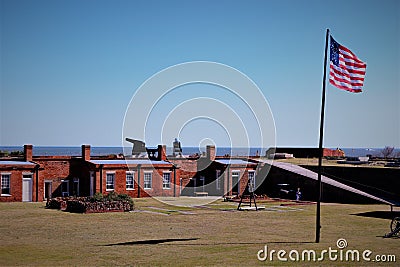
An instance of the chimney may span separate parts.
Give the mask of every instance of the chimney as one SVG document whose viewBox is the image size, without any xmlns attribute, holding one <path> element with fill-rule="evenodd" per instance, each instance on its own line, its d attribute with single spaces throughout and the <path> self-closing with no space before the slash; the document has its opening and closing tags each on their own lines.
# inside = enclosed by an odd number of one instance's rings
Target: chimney
<svg viewBox="0 0 400 267">
<path fill-rule="evenodd" d="M 27 145 L 24 145 L 24 160 L 27 161 L 32 161 L 33 157 L 33 146 L 29 144 L 25 144 Z"/>
<path fill-rule="evenodd" d="M 91 149 L 90 145 L 82 145 L 82 159 L 84 159 L 86 161 L 90 161 L 90 149 Z"/>
<path fill-rule="evenodd" d="M 166 152 L 166 145 L 158 145 L 158 159 L 164 161 L 167 159 Z"/>
<path fill-rule="evenodd" d="M 207 159 L 211 160 L 209 161 L 214 161 L 216 156 L 215 147 L 216 146 L 211 145 L 207 145 L 206 148 L 206 153 Z"/>
</svg>

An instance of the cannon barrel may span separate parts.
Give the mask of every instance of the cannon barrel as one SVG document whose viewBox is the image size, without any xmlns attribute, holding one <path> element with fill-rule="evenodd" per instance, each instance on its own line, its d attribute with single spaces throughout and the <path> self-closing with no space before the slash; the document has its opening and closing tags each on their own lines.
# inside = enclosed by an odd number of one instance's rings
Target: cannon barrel
<svg viewBox="0 0 400 267">
<path fill-rule="evenodd" d="M 134 139 L 128 138 L 125 139 L 125 140 L 133 144 L 132 153 L 132 155 L 139 155 L 141 153 L 146 152 L 145 143 L 142 141 Z"/>
</svg>

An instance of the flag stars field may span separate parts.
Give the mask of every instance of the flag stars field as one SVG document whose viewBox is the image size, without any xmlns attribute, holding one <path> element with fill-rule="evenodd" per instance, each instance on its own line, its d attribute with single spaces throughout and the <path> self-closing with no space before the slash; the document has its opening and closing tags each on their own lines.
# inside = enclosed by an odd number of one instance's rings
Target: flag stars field
<svg viewBox="0 0 400 267">
<path fill-rule="evenodd" d="M 347 48 L 341 45 L 334 40 L 332 36 L 330 36 L 330 78 L 329 80 L 332 85 L 340 89 L 355 93 L 362 92 L 362 88 L 366 71 L 366 64 L 362 61 L 352 52 Z"/>
</svg>

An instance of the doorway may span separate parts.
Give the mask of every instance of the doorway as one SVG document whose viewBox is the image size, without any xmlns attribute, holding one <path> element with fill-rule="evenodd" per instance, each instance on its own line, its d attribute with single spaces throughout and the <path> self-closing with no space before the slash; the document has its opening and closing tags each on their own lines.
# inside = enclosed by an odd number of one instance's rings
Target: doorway
<svg viewBox="0 0 400 267">
<path fill-rule="evenodd" d="M 232 171 L 232 195 L 238 195 L 240 191 L 240 183 L 239 185 L 240 177 L 240 172 L 238 171 Z"/>
<path fill-rule="evenodd" d="M 25 202 L 32 202 L 32 174 L 23 174 L 22 192 L 22 201 Z"/>
<path fill-rule="evenodd" d="M 44 186 L 44 198 L 47 200 L 52 198 L 52 182 L 50 181 L 45 181 Z"/>
</svg>

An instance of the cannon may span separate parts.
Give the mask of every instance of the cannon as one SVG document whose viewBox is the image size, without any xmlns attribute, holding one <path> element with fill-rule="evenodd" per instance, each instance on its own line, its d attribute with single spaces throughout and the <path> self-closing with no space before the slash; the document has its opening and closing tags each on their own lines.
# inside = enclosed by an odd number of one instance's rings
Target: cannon
<svg viewBox="0 0 400 267">
<path fill-rule="evenodd" d="M 137 156 L 141 154 L 142 153 L 147 152 L 146 150 L 145 143 L 142 141 L 129 138 L 126 138 L 125 140 L 133 144 L 132 153 L 133 156 Z"/>
<path fill-rule="evenodd" d="M 385 235 L 386 238 L 395 236 L 400 237 L 400 217 L 396 217 L 392 219 L 390 227 L 391 228 L 391 232 Z"/>
</svg>

